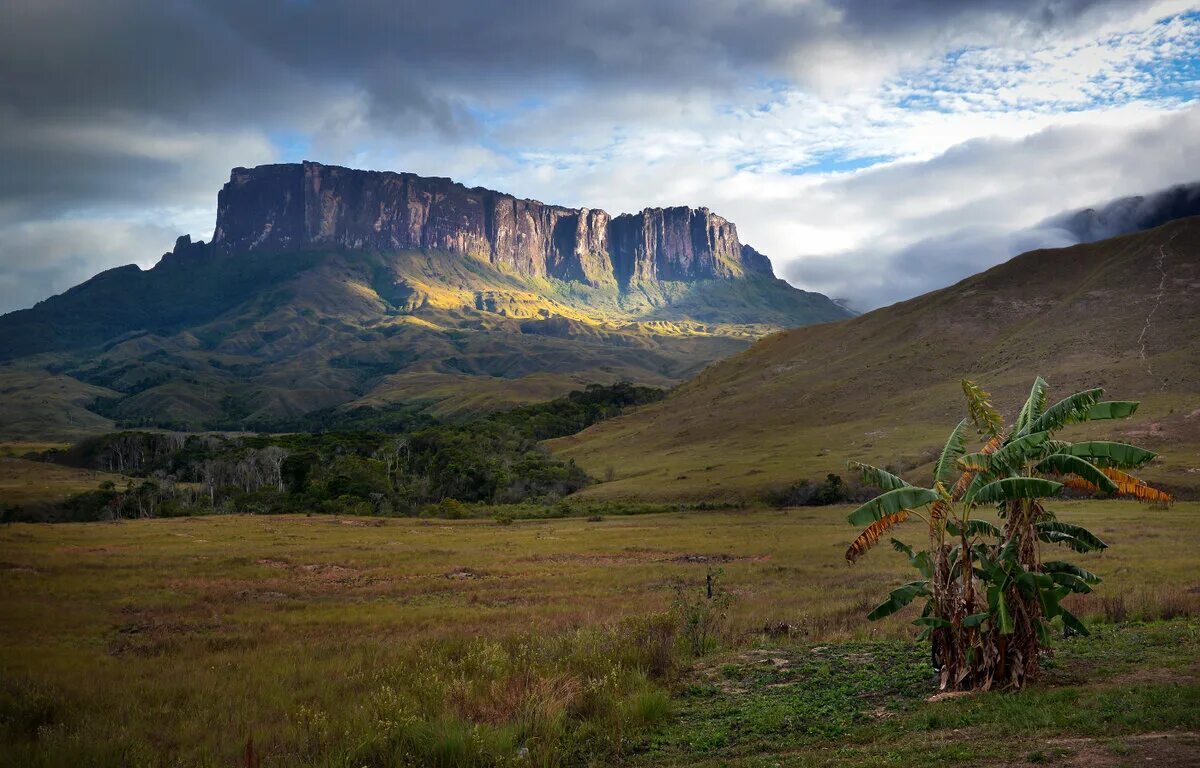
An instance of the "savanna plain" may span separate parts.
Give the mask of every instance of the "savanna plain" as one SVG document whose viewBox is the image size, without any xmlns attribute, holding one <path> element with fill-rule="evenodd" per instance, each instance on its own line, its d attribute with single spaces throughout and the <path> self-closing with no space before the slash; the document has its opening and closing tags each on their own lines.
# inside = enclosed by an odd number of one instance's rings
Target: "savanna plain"
<svg viewBox="0 0 1200 768">
<path fill-rule="evenodd" d="M 1200 597 L 1198 502 L 1180 502 L 1165 510 L 1123 501 L 1062 501 L 1055 508 L 1102 537 L 1111 547 L 1073 559 L 1105 580 L 1093 592 L 1067 598 L 1092 634 L 1057 638 L 1041 679 L 1021 691 L 938 695 L 927 644 L 915 640 L 914 607 L 875 623 L 864 615 L 907 576 L 904 560 L 881 547 L 850 567 L 842 555 L 855 530 L 844 521 L 850 507 L 697 511 L 513 521 L 234 515 L 59 525 L 6 523 L 0 535 L 0 766 L 53 766 L 732 765 L 736 766 L 883 765 L 1196 765 L 1200 751 Z M 915 545 L 922 529 L 916 525 L 896 533 Z"/>
</svg>

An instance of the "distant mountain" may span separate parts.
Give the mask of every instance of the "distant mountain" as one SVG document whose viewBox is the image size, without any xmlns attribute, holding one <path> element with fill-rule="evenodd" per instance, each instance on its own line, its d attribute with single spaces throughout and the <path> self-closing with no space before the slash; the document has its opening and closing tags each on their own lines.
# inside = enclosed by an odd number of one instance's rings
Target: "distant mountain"
<svg viewBox="0 0 1200 768">
<path fill-rule="evenodd" d="M 626 379 L 649 385 L 673 385 L 768 333 L 793 326 L 842 319 L 852 314 L 823 295 L 801 291 L 774 277 L 769 259 L 738 240 L 736 226 L 705 208 L 657 208 L 613 217 L 601 210 L 565 208 L 434 178 L 302 163 L 234 169 L 220 194 L 213 242 L 193 242 L 186 236 L 149 271 L 130 266 L 110 270 L 32 308 L 0 316 L 0 437 L 57 437 L 110 428 L 116 423 L 183 428 L 275 428 L 320 409 L 403 404 L 448 413 L 550 398 L 587 383 Z"/>
<path fill-rule="evenodd" d="M 1065 230 L 1076 242 L 1087 243 L 1157 227 L 1174 220 L 1200 215 L 1200 182 L 1175 186 L 1147 195 L 1130 196 L 1113 200 L 1097 208 L 1092 207 L 1064 212 L 1042 222 L 1037 228 Z"/>
<path fill-rule="evenodd" d="M 845 474 L 845 461 L 853 459 L 904 469 L 913 479 L 928 479 L 929 466 L 946 434 L 964 412 L 959 379 L 969 376 L 994 393 L 994 401 L 1011 416 L 1038 373 L 1052 383 L 1051 397 L 1102 385 L 1110 398 L 1142 400 L 1136 419 L 1089 426 L 1089 434 L 1111 434 L 1162 453 L 1146 477 L 1194 496 L 1200 493 L 1200 218 L 1185 218 L 1143 232 L 1061 249 L 1032 251 L 949 287 L 839 323 L 795 329 L 761 340 L 746 351 L 713 365 L 661 402 L 551 444 L 557 453 L 574 459 L 592 474 L 616 478 L 584 492 L 600 496 L 743 498 L 802 479 L 820 481 L 830 472 Z"/>
</svg>

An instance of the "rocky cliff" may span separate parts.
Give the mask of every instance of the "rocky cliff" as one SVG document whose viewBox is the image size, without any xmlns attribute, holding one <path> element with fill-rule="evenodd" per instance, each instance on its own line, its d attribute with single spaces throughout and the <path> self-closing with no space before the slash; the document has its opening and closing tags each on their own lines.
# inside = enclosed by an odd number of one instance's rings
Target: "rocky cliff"
<svg viewBox="0 0 1200 768">
<path fill-rule="evenodd" d="M 774 275 L 768 258 L 739 242 L 735 225 L 705 208 L 655 208 L 613 217 L 601 210 L 563 208 L 480 188 L 468 188 L 449 179 L 420 177 L 412 174 L 353 170 L 307 162 L 234 169 L 218 198 L 218 218 L 212 245 L 226 252 L 303 250 L 331 246 L 347 249 L 379 251 L 429 249 L 469 255 L 523 275 L 584 282 L 594 286 L 615 284 L 623 288 L 664 280 L 679 281 L 732 278 L 746 274 Z"/>
</svg>

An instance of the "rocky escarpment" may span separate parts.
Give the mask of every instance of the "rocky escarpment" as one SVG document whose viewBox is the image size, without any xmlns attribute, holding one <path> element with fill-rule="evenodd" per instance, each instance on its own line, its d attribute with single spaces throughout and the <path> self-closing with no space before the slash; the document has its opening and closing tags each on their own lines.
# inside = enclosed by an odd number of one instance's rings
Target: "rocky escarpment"
<svg viewBox="0 0 1200 768">
<path fill-rule="evenodd" d="M 739 242 L 735 225 L 705 208 L 655 208 L 613 217 L 601 210 L 563 208 L 480 188 L 469 188 L 445 178 L 430 178 L 402 173 L 362 171 L 308 162 L 234 169 L 218 198 L 218 218 L 212 245 L 226 252 L 298 250 L 334 246 L 346 249 L 382 251 L 430 249 L 470 255 L 523 275 L 626 287 L 664 281 L 684 281 L 731 278 L 747 274 L 774 275 L 768 258 Z"/>
</svg>

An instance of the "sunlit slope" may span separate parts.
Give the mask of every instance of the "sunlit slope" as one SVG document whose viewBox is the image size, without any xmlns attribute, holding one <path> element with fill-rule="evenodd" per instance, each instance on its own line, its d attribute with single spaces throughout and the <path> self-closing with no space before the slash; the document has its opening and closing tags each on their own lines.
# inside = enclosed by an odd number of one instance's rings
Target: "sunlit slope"
<svg viewBox="0 0 1200 768">
<path fill-rule="evenodd" d="M 991 389 L 1000 408 L 1012 414 L 1038 372 L 1054 386 L 1051 396 L 1090 386 L 1105 386 L 1110 397 L 1143 400 L 1137 418 L 1117 425 L 1091 425 L 1088 433 L 1126 435 L 1164 455 L 1146 475 L 1184 489 L 1200 485 L 1200 221 L 1193 218 L 1112 240 L 1062 249 L 1029 252 L 951 287 L 843 322 L 794 329 L 765 338 L 744 352 L 712 366 L 661 403 L 556 442 L 553 449 L 601 477 L 611 468 L 615 479 L 586 491 L 593 495 L 712 498 L 745 496 L 801 478 L 820 479 L 852 458 L 908 468 L 922 468 L 963 411 L 959 379 L 970 376 Z"/>
<path fill-rule="evenodd" d="M 777 329 L 844 316 L 846 312 L 824 296 L 802 292 L 768 276 L 657 284 L 653 296 L 519 275 L 470 256 L 433 251 L 374 253 L 332 251 L 172 259 L 145 273 L 134 269 L 108 273 L 27 311 L 0 318 L 10 359 L 0 365 L 0 390 L 8 394 L 0 412 L 0 437 L 66 439 L 122 424 L 187 429 L 270 429 L 313 411 L 342 407 L 417 404 L 443 415 L 549 399 L 589 384 L 627 380 L 646 385 L 673 386 Z M 222 292 L 223 275 L 229 275 L 229 292 Z"/>
</svg>

